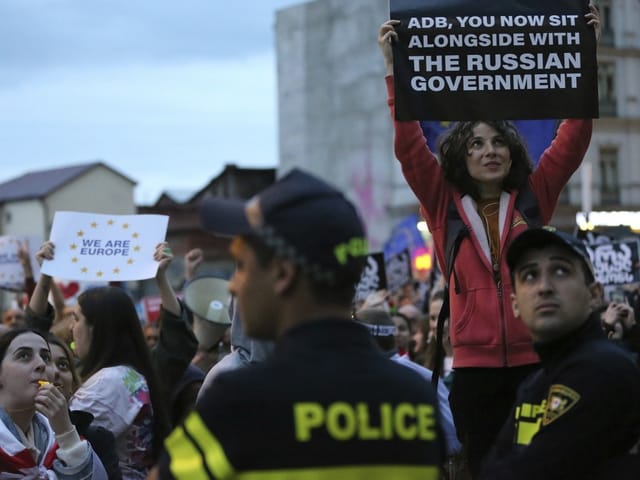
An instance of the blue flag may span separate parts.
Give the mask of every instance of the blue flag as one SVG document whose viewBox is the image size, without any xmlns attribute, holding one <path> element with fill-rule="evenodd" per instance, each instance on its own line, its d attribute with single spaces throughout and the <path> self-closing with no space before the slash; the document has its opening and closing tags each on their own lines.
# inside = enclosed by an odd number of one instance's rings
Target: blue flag
<svg viewBox="0 0 640 480">
<path fill-rule="evenodd" d="M 558 124 L 558 120 L 516 120 L 514 122 L 524 140 L 525 139 L 530 157 L 536 167 L 545 149 L 548 147 L 555 136 Z"/>
<path fill-rule="evenodd" d="M 392 230 L 389 238 L 384 245 L 384 258 L 388 260 L 406 250 L 413 254 L 414 250 L 421 247 L 425 247 L 425 243 L 422 235 L 417 228 L 417 224 L 419 220 L 418 215 L 412 214 L 400 220 Z"/>
<path fill-rule="evenodd" d="M 543 152 L 548 147 L 555 136 L 558 123 L 557 120 L 517 120 L 513 122 L 526 143 L 530 157 L 535 167 Z M 431 150 L 437 152 L 437 138 L 454 122 L 422 121 L 420 123 L 425 137 Z"/>
</svg>

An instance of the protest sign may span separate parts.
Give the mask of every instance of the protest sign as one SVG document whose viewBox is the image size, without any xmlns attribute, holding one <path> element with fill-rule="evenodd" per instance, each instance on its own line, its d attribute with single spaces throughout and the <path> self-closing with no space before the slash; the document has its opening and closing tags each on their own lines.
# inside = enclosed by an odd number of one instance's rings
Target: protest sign
<svg viewBox="0 0 640 480">
<path fill-rule="evenodd" d="M 153 258 L 155 247 L 165 239 L 168 222 L 168 217 L 163 215 L 109 215 L 73 212 L 56 212 L 49 239 L 55 244 L 55 260 L 43 262 L 41 272 L 60 278 L 87 281 L 122 281 L 146 279 L 155 276 L 158 264 Z"/>
<path fill-rule="evenodd" d="M 396 115 L 398 120 L 446 120 L 589 118 L 598 117 L 596 42 L 594 29 L 586 23 L 584 16 L 588 11 L 588 0 L 495 0 L 488 2 L 470 0 L 390 0 L 390 18 L 400 20 L 401 24 L 396 27 L 399 40 L 393 44 Z"/>
<path fill-rule="evenodd" d="M 20 247 L 25 248 L 29 256 L 34 279 L 38 279 L 39 267 L 35 258 L 35 254 L 41 243 L 40 239 L 36 236 L 16 235 L 7 235 L 5 236 L 0 236 L 0 289 L 15 291 L 23 291 L 25 287 L 25 280 L 24 269 L 20 261 L 18 253 Z"/>
<path fill-rule="evenodd" d="M 640 281 L 640 274 L 639 265 L 640 257 L 639 253 L 640 247 L 640 241 L 636 240 L 629 241 L 616 241 L 608 243 L 593 245 L 587 245 L 587 249 L 596 274 L 596 280 L 605 286 L 614 285 L 623 285 Z"/>
<path fill-rule="evenodd" d="M 408 249 L 386 260 L 386 267 L 387 287 L 390 292 L 395 292 L 401 289 L 405 285 L 412 281 L 411 255 Z"/>
<path fill-rule="evenodd" d="M 387 283 L 385 269 L 384 256 L 382 252 L 377 253 L 372 253 L 367 256 L 365 266 L 362 272 L 361 277 L 357 285 L 354 298 L 356 302 L 364 301 L 372 293 L 387 288 Z"/>
</svg>

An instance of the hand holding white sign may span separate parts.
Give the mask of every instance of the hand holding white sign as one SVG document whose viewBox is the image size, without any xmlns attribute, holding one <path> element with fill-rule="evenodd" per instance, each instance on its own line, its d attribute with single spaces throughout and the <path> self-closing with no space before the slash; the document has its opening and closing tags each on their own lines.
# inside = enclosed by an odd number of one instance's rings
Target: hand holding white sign
<svg viewBox="0 0 640 480">
<path fill-rule="evenodd" d="M 56 212 L 49 240 L 56 246 L 55 257 L 44 261 L 42 268 L 43 273 L 59 278 L 92 281 L 123 281 L 144 279 L 154 277 L 159 264 L 154 258 L 155 246 L 164 240 L 168 223 L 168 217 L 161 215 L 111 215 L 71 212 Z"/>
</svg>

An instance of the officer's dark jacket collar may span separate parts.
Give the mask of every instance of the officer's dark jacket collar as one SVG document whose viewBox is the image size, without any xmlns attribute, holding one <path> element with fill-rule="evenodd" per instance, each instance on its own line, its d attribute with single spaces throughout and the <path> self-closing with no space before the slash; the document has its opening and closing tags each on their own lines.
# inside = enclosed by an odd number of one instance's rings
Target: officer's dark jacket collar
<svg viewBox="0 0 640 480">
<path fill-rule="evenodd" d="M 370 348 L 376 345 L 365 327 L 350 319 L 337 317 L 328 317 L 301 323 L 288 329 L 277 341 L 276 349 L 280 351 L 294 349 L 301 343 L 307 348 L 313 345 L 328 349 L 345 349 Z"/>
<path fill-rule="evenodd" d="M 598 314 L 591 314 L 587 320 L 575 330 L 572 331 L 560 338 L 549 342 L 534 342 L 534 348 L 541 359 L 543 368 L 547 369 L 552 367 L 559 361 L 564 358 L 566 354 L 586 342 L 597 339 L 607 339 L 600 325 L 600 319 Z"/>
</svg>

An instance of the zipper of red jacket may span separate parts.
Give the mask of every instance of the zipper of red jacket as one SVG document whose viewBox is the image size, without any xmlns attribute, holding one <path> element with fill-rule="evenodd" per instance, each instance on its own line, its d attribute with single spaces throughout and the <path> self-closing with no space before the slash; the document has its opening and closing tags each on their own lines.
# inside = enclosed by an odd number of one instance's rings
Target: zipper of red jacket
<svg viewBox="0 0 640 480">
<path fill-rule="evenodd" d="M 496 282 L 497 289 L 498 299 L 500 306 L 500 322 L 502 342 L 503 358 L 503 366 L 508 367 L 507 341 L 506 334 L 506 325 L 504 307 L 503 301 L 502 297 L 503 297 L 502 283 L 498 264 L 493 266 L 494 272 L 494 278 Z"/>
</svg>

